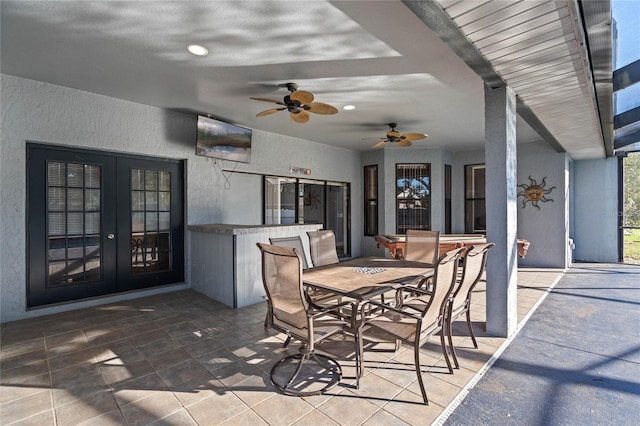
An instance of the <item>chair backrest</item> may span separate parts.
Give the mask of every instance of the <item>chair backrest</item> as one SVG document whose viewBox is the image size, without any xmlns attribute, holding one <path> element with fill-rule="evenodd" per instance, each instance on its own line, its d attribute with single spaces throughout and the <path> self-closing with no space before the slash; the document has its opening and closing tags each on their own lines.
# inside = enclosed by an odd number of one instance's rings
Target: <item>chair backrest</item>
<svg viewBox="0 0 640 426">
<path fill-rule="evenodd" d="M 452 292 L 456 282 L 458 262 L 461 254 L 465 248 L 459 248 L 450 251 L 442 255 L 436 263 L 433 280 L 433 293 L 428 304 L 422 312 L 423 322 L 423 328 L 437 324 L 441 325 L 447 301 Z"/>
<path fill-rule="evenodd" d="M 303 269 L 308 269 L 309 267 L 307 260 L 306 252 L 303 245 L 302 240 L 300 236 L 292 236 L 288 237 L 277 237 L 269 238 L 271 244 L 274 245 L 295 248 L 297 253 L 300 255 Z"/>
<path fill-rule="evenodd" d="M 439 258 L 439 231 L 417 230 L 407 230 L 405 237 L 405 251 L 404 256 L 405 260 L 425 263 L 431 265 L 435 265 Z"/>
<path fill-rule="evenodd" d="M 464 261 L 462 275 L 458 284 L 453 294 L 453 309 L 456 310 L 464 306 L 472 290 L 481 278 L 487 262 L 488 252 L 495 244 L 493 243 L 488 243 L 471 246 L 464 255 Z"/>
<path fill-rule="evenodd" d="M 304 293 L 302 281 L 302 270 L 300 258 L 294 248 L 257 243 L 262 255 L 262 274 L 264 288 L 273 313 L 274 324 L 294 327 L 298 329 L 306 329 L 308 326 L 306 313 L 308 306 Z"/>
<path fill-rule="evenodd" d="M 320 230 L 316 231 L 308 231 L 310 252 L 311 257 L 314 267 L 338 263 L 339 261 L 337 253 L 335 235 L 332 230 Z"/>
</svg>

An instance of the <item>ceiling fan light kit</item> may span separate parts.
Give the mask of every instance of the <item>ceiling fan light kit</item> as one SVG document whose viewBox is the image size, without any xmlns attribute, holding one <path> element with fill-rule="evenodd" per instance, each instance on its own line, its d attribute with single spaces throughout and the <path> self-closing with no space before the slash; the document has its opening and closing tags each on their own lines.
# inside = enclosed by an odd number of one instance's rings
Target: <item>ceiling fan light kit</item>
<svg viewBox="0 0 640 426">
<path fill-rule="evenodd" d="M 286 87 L 291 93 L 285 96 L 282 101 L 274 99 L 266 98 L 250 97 L 250 99 L 274 103 L 282 106 L 280 107 L 272 108 L 258 113 L 256 116 L 259 117 L 270 115 L 277 112 L 287 110 L 290 114 L 291 119 L 297 123 L 307 123 L 310 119 L 310 112 L 323 115 L 330 115 L 335 114 L 339 111 L 334 106 L 327 104 L 318 102 L 314 102 L 314 95 L 310 92 L 299 90 L 297 83 L 287 83 L 279 86 Z"/>
</svg>

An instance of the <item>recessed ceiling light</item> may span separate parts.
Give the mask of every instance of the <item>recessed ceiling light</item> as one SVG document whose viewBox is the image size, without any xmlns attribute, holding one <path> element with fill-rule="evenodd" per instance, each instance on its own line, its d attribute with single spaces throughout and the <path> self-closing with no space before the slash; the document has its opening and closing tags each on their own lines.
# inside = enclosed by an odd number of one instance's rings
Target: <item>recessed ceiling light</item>
<svg viewBox="0 0 640 426">
<path fill-rule="evenodd" d="M 353 105 L 346 105 L 342 107 L 344 108 L 342 109 L 347 110 L 354 110 L 356 107 Z"/>
<path fill-rule="evenodd" d="M 192 44 L 187 46 L 188 51 L 194 55 L 199 56 L 206 56 L 208 53 L 208 49 L 203 46 L 195 44 Z"/>
</svg>

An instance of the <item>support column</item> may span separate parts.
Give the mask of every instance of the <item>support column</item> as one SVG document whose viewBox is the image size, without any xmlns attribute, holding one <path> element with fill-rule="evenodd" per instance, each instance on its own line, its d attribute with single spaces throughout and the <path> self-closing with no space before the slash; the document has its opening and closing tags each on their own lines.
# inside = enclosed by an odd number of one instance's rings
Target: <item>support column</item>
<svg viewBox="0 0 640 426">
<path fill-rule="evenodd" d="M 516 100 L 514 92 L 507 86 L 493 89 L 485 84 L 485 154 L 486 176 L 485 190 L 487 225 L 487 240 L 496 244 L 489 254 L 486 276 L 487 280 L 486 305 L 486 326 L 488 334 L 507 337 L 514 333 L 517 324 L 517 178 L 516 135 Z"/>
</svg>

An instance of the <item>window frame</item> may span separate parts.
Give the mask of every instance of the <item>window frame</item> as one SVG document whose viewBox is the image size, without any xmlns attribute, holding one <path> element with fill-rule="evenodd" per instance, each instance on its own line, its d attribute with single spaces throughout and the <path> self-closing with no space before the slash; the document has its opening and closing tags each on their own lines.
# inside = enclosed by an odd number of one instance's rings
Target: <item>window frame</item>
<svg viewBox="0 0 640 426">
<path fill-rule="evenodd" d="M 396 234 L 405 234 L 407 229 L 427 230 L 431 230 L 432 223 L 431 212 L 432 214 L 431 201 L 432 186 L 431 169 L 431 163 L 396 163 L 395 168 L 395 179 L 394 183 L 395 189 L 395 203 L 396 225 Z M 407 174 L 399 175 L 400 171 L 403 167 L 408 168 L 423 168 L 427 172 L 423 174 L 417 174 L 408 178 L 419 176 L 420 179 L 428 178 L 427 196 L 415 199 L 425 203 L 427 206 L 419 221 L 421 222 L 420 226 L 401 223 L 401 211 L 408 209 L 399 207 L 405 202 L 399 196 L 403 191 L 399 189 L 398 183 L 400 179 L 408 179 Z M 405 212 L 405 220 L 407 215 Z M 414 208 L 413 210 L 419 210 Z"/>
<path fill-rule="evenodd" d="M 464 167 L 464 219 L 465 233 L 471 234 L 476 233 L 486 233 L 486 198 L 485 185 L 482 186 L 482 191 L 483 197 L 469 196 L 469 194 L 474 194 L 473 189 L 476 189 L 475 178 L 475 172 L 471 176 L 474 188 L 469 188 L 469 173 L 477 169 L 482 169 L 485 171 L 484 176 L 484 180 L 486 185 L 486 165 L 483 163 L 475 163 L 473 164 L 466 164 Z M 484 217 L 484 230 L 480 227 L 476 229 L 475 221 L 469 216 L 473 213 L 473 217 Z M 482 208 L 477 205 L 478 202 L 482 202 L 484 206 L 484 210 L 483 214 L 478 215 L 471 211 L 471 206 L 473 203 L 475 209 L 482 210 Z"/>
<path fill-rule="evenodd" d="M 364 216 L 363 220 L 364 230 L 364 236 L 374 236 L 378 234 L 379 226 L 379 205 L 378 200 L 379 196 L 378 173 L 378 164 L 364 166 L 364 170 L 363 183 L 364 187 L 363 196 L 363 204 Z"/>
</svg>

